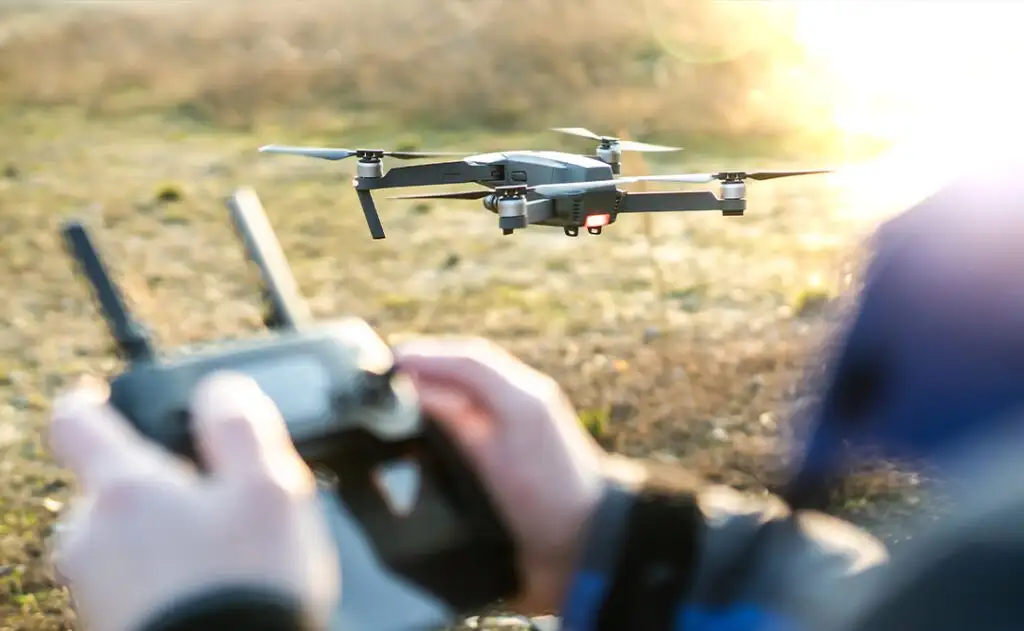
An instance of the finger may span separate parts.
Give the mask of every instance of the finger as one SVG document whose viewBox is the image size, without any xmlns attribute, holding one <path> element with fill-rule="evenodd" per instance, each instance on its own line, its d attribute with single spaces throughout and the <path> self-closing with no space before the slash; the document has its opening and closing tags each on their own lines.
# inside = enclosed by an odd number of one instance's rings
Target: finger
<svg viewBox="0 0 1024 631">
<path fill-rule="evenodd" d="M 195 390 L 191 407 L 199 448 L 211 474 L 234 478 L 272 478 L 295 489 L 311 484 L 311 474 L 295 449 L 284 420 L 276 406 L 251 378 L 235 373 L 219 373 L 206 378 Z"/>
<path fill-rule="evenodd" d="M 415 378 L 420 406 L 425 415 L 437 423 L 441 428 L 457 445 L 467 455 L 475 456 L 493 436 L 495 427 L 492 419 L 462 393 L 444 384 L 430 381 L 424 378 Z"/>
<path fill-rule="evenodd" d="M 111 476 L 137 474 L 140 470 L 162 466 L 167 459 L 157 455 L 161 452 L 142 438 L 124 417 L 106 403 L 108 391 L 96 383 L 86 383 L 60 396 L 54 403 L 49 435 L 49 445 L 56 461 L 73 472 L 81 485 L 87 490 L 98 488 L 104 480 Z"/>
<path fill-rule="evenodd" d="M 395 349 L 396 360 L 401 368 L 430 381 L 451 384 L 466 392 L 482 404 L 492 409 L 502 406 L 509 395 L 510 388 L 520 390 L 536 377 L 537 373 L 503 349 L 492 343 L 481 339 L 459 339 L 413 340 Z"/>
</svg>

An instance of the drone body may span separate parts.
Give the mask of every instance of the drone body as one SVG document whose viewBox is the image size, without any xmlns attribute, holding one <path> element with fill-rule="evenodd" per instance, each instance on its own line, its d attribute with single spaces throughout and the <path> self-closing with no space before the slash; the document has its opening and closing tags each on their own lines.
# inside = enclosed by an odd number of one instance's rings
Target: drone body
<svg viewBox="0 0 1024 631">
<path fill-rule="evenodd" d="M 519 150 L 476 155 L 465 158 L 466 163 L 490 165 L 503 176 L 501 180 L 476 182 L 499 191 L 483 197 L 484 207 L 499 215 L 499 227 L 507 234 L 530 225 L 559 226 L 571 234 L 584 224 L 599 232 L 602 227 L 614 221 L 614 214 L 607 211 L 617 204 L 615 191 L 593 191 L 587 195 L 545 198 L 534 191 L 526 190 L 521 199 L 516 195 L 524 185 L 553 184 L 610 180 L 615 177 L 616 167 L 595 157 L 560 152 Z M 519 209 L 525 205 L 525 216 Z"/>
<path fill-rule="evenodd" d="M 619 177 L 622 151 L 674 151 L 678 148 L 601 137 L 581 128 L 558 128 L 560 132 L 597 139 L 600 143 L 594 155 L 583 155 L 563 152 L 520 150 L 469 155 L 448 153 L 265 146 L 260 151 L 335 160 L 358 157 L 353 183 L 373 239 L 386 238 L 371 192 L 377 189 L 459 184 L 476 184 L 485 188 L 467 191 L 399 196 L 392 199 L 441 199 L 482 200 L 485 208 L 498 215 L 499 228 L 507 235 L 531 225 L 561 227 L 567 236 L 578 236 L 581 227 L 591 234 L 600 234 L 604 226 L 614 223 L 619 213 L 683 211 L 718 211 L 727 216 L 742 216 L 746 207 L 744 179 L 770 179 L 800 174 L 823 173 L 827 170 L 747 173 L 743 172 Z M 618 184 L 646 181 L 686 183 L 708 183 L 716 180 L 721 181 L 721 193 L 670 191 L 631 193 L 618 189 Z M 466 156 L 457 160 L 395 167 L 385 171 L 382 160 L 386 156 L 399 159 L 438 158 L 448 156 Z"/>
</svg>

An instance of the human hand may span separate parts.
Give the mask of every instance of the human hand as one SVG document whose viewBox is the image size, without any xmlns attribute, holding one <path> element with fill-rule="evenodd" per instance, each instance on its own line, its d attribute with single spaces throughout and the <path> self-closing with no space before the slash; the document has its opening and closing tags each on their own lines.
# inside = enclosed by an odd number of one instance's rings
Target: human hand
<svg viewBox="0 0 1024 631">
<path fill-rule="evenodd" d="M 424 412 L 439 423 L 469 460 L 512 533 L 520 553 L 519 565 L 524 588 L 515 607 L 526 614 L 554 611 L 562 603 L 575 563 L 584 526 L 600 500 L 604 486 L 603 470 L 605 453 L 579 423 L 575 409 L 554 379 L 529 367 L 499 347 L 480 339 L 412 341 L 395 349 L 400 367 L 415 379 Z"/>
<path fill-rule="evenodd" d="M 318 506 L 314 476 L 297 454 L 276 407 L 251 379 L 233 374 L 212 375 L 197 388 L 191 407 L 198 445 L 208 474 L 201 477 L 193 468 L 140 436 L 106 401 L 108 393 L 103 387 L 82 387 L 62 396 L 55 404 L 49 442 L 57 460 L 76 475 L 83 492 L 58 532 L 54 557 L 57 572 L 69 584 L 78 614 L 87 627 L 107 631 L 135 631 L 176 604 L 222 587 L 270 590 L 305 606 L 307 612 L 326 627 L 337 599 L 340 579 L 335 547 Z"/>
</svg>

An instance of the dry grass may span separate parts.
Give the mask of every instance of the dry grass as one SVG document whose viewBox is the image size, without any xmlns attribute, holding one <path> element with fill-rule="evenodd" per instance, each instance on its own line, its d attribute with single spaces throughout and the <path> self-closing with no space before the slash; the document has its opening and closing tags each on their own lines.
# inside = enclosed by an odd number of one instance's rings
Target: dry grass
<svg viewBox="0 0 1024 631">
<path fill-rule="evenodd" d="M 643 13 L 625 11 L 622 4 L 578 0 L 315 2 L 219 3 L 217 10 L 147 3 L 135 9 L 22 10 L 0 14 L 0 321 L 0 628 L 23 631 L 58 630 L 72 624 L 66 600 L 46 565 L 44 540 L 56 506 L 67 498 L 66 474 L 49 463 L 41 437 L 50 397 L 82 372 L 108 374 L 117 368 L 85 287 L 75 279 L 57 241 L 57 223 L 71 213 L 88 216 L 143 316 L 154 326 L 164 346 L 249 334 L 258 328 L 257 293 L 220 201 L 235 185 L 252 185 L 259 191 L 317 315 L 362 314 L 394 340 L 410 331 L 481 334 L 497 339 L 560 380 L 588 420 L 599 419 L 609 447 L 625 453 L 680 460 L 710 477 L 752 489 L 760 488 L 781 470 L 790 408 L 801 400 L 800 378 L 830 323 L 828 308 L 797 310 L 810 276 L 839 280 L 859 229 L 837 213 L 846 192 L 826 178 L 753 185 L 748 217 L 660 216 L 648 225 L 625 217 L 599 238 L 570 239 L 541 229 L 501 238 L 490 215 L 475 206 L 379 202 L 389 239 L 373 243 L 346 185 L 352 166 L 261 156 L 253 150 L 265 142 L 315 141 L 491 150 L 541 142 L 531 130 L 550 123 L 586 125 L 658 141 L 706 138 L 718 149 L 747 133 L 803 150 L 825 138 L 825 126 L 796 135 L 795 123 L 827 110 L 781 80 L 800 51 L 781 45 L 717 65 L 682 63 L 656 46 Z M 716 169 L 729 163 L 692 143 L 690 150 L 650 169 Z M 873 518 L 872 504 L 852 503 L 849 514 Z M 711 6 L 693 2 L 693 17 L 715 18 Z M 860 496 L 884 495 L 889 484 L 858 488 Z M 759 92 L 765 105 L 752 108 L 748 97 Z M 760 158 L 741 166 L 781 166 Z"/>
<path fill-rule="evenodd" d="M 171 112 L 197 120 L 247 127 L 269 119 L 314 127 L 337 114 L 384 109 L 390 122 L 442 129 L 525 129 L 552 123 L 572 123 L 680 140 L 711 139 L 718 143 L 739 138 L 821 144 L 829 134 L 828 114 L 831 104 L 810 86 L 821 84 L 820 75 L 788 35 L 785 24 L 773 24 L 772 38 L 762 35 L 765 9 L 699 0 L 652 0 L 624 5 L 586 0 L 474 0 L 363 2 L 317 0 L 295 3 L 266 0 L 247 2 L 231 0 L 215 3 L 147 3 L 111 11 L 89 5 L 77 11 L 46 11 L 9 17 L 0 28 L 0 100 L 28 105 L 83 104 L 94 114 L 121 114 L 151 111 Z M 724 24 L 737 45 L 722 48 Z"/>
</svg>

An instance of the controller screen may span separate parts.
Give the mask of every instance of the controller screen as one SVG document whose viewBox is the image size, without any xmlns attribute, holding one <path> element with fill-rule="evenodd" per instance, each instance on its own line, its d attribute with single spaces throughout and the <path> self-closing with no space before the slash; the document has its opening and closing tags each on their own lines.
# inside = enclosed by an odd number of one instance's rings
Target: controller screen
<svg viewBox="0 0 1024 631">
<path fill-rule="evenodd" d="M 283 358 L 276 358 L 271 361 L 255 361 L 239 366 L 237 370 L 253 378 L 264 392 L 273 400 L 288 424 L 293 440 L 300 440 L 321 435 L 329 429 L 333 421 L 330 377 L 321 362 L 314 356 L 305 355 Z"/>
</svg>

